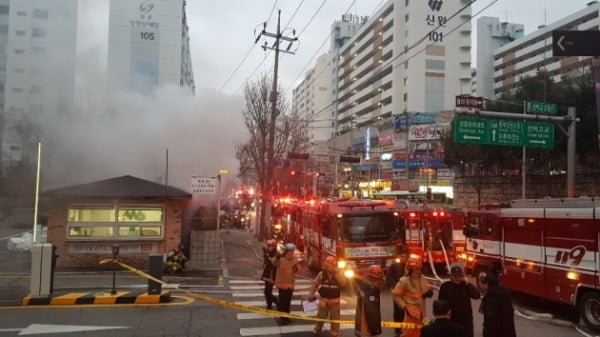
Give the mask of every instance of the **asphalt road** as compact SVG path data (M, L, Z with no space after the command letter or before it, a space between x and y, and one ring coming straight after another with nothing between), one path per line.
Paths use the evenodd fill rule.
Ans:
M189 294L173 291L174 301L167 305L138 306L134 305L48 307L20 307L10 306L0 307L0 336L43 336L55 334L62 336L109 336L113 337L130 336L167 336L171 337L188 336L282 336L291 337L309 336L313 323L294 320L292 325L280 327L276 318L238 311L192 298ZM169 281L178 283L186 290L195 291L224 300L264 307L264 301L259 280L261 269L261 244L252 239L249 233L231 230L222 232L226 261L222 274L206 275L191 274L169 279ZM518 336L570 337L583 336L572 327L542 321L530 320L516 315L515 319ZM57 274L59 287L77 286L83 288L88 284L92 287L99 287L107 281L106 275L90 274L71 274ZM297 277L298 282L294 300L298 301L306 293L312 274L306 271ZM119 285L123 287L143 286L147 282L124 272L119 274ZM352 296L344 295L342 309L344 319L353 319L354 300ZM384 320L391 320L391 295L387 290L382 297L382 314ZM475 313L475 336L481 336L481 314ZM347 337L354 336L351 327L344 327L340 336ZM393 336L393 329L384 329L383 336ZM474 300L473 307L477 309L479 302ZM299 310L299 305L293 305L292 310ZM327 331L321 336L330 336ZM5 276L0 273L0 279Z

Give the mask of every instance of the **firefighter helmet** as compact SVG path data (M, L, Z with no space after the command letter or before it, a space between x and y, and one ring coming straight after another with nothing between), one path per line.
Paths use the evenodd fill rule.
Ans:
M289 251L295 251L296 247L293 243L289 243L285 244L284 248L286 252Z
M367 276L377 279L381 279L384 277L382 268L378 265L371 265L370 267L369 265L367 272Z
M407 270L412 270L416 269L420 270L422 267L422 265L420 259L413 257L412 257L407 260L406 267Z
M325 258L325 265L336 266L337 266L337 262L335 257L331 256L329 256Z

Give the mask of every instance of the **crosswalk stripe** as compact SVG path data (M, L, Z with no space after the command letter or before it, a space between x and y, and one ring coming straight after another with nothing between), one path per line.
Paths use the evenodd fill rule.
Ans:
M260 297L264 296L264 293L260 292L233 292L232 295L234 297ZM309 295L309 291L308 290L304 291L298 291L294 290L294 295L303 296ZM274 291L273 294L278 294L278 291Z
M228 280L229 284L264 284L264 281L260 280L230 280L232 279ZM312 280L304 279L296 279L295 281L297 284L308 283L312 284L313 281Z
M232 290L262 290L264 289L264 285L260 284L262 285L253 285L233 286L228 287ZM309 285L297 285L295 288L296 290L301 289L310 289L311 286Z
M263 307L266 305L265 300L257 300L255 301L235 301L236 304L251 306ZM292 300L291 305L296 305L300 306L302 301L298 300ZM341 299L340 302L342 304L347 304L347 300Z
M257 313L237 313L237 319L239 320L260 319L273 318L273 316L266 315ZM355 309L343 309L339 311L342 316L348 316L347 318L352 320L355 314ZM293 314L306 315L316 316L316 312L312 312L306 313L302 311L292 311Z
M275 326L260 327L250 328L240 328L240 336L250 336L269 335L273 335L289 333L304 332L312 331L314 327L314 323L309 325L297 325ZM340 328L343 329L351 329L355 327L349 324L342 324Z

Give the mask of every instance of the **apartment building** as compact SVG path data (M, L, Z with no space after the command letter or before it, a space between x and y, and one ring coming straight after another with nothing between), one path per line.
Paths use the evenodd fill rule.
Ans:
M37 152L31 148L38 136L35 125L44 125L44 121L70 117L72 113L75 75L75 56L77 21L77 0L20 0L9 2L9 6L4 5L0 6L0 23L8 11L8 25L0 25L0 40L3 34L7 34L7 39L2 57L6 57L1 71L5 77L4 84L2 151L2 170L18 165L23 160L33 161Z
M117 92L128 91L151 95L156 88L165 85L172 85L187 88L193 93L195 89L191 64L189 41L189 32L185 10L186 1L182 0L110 0L108 58L109 92Z
M575 30L579 31L592 30L598 30L600 23L599 15L600 3L592 1L586 7L555 22L545 26L541 26L538 30L494 50L493 75L493 83L494 93L496 97L515 88L521 76L535 76L539 69L545 69L556 82L560 82L565 75L573 71L579 72L586 71L590 65L590 57L586 56L562 57L553 57L552 48L552 30ZM478 81L478 88L483 84ZM482 70L478 68L478 73Z
M493 17L482 17L477 20L477 40L476 81L477 85L475 95L490 99L495 99L494 88L494 51L503 46L524 36L524 25L520 24L505 22L500 22L499 18Z

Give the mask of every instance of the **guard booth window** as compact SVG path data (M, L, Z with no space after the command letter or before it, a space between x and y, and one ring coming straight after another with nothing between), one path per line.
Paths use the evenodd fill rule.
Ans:
M164 212L162 207L158 206L115 206L71 206L68 211L67 232L68 239L92 239L96 240L133 239L153 239L162 238L164 225Z

